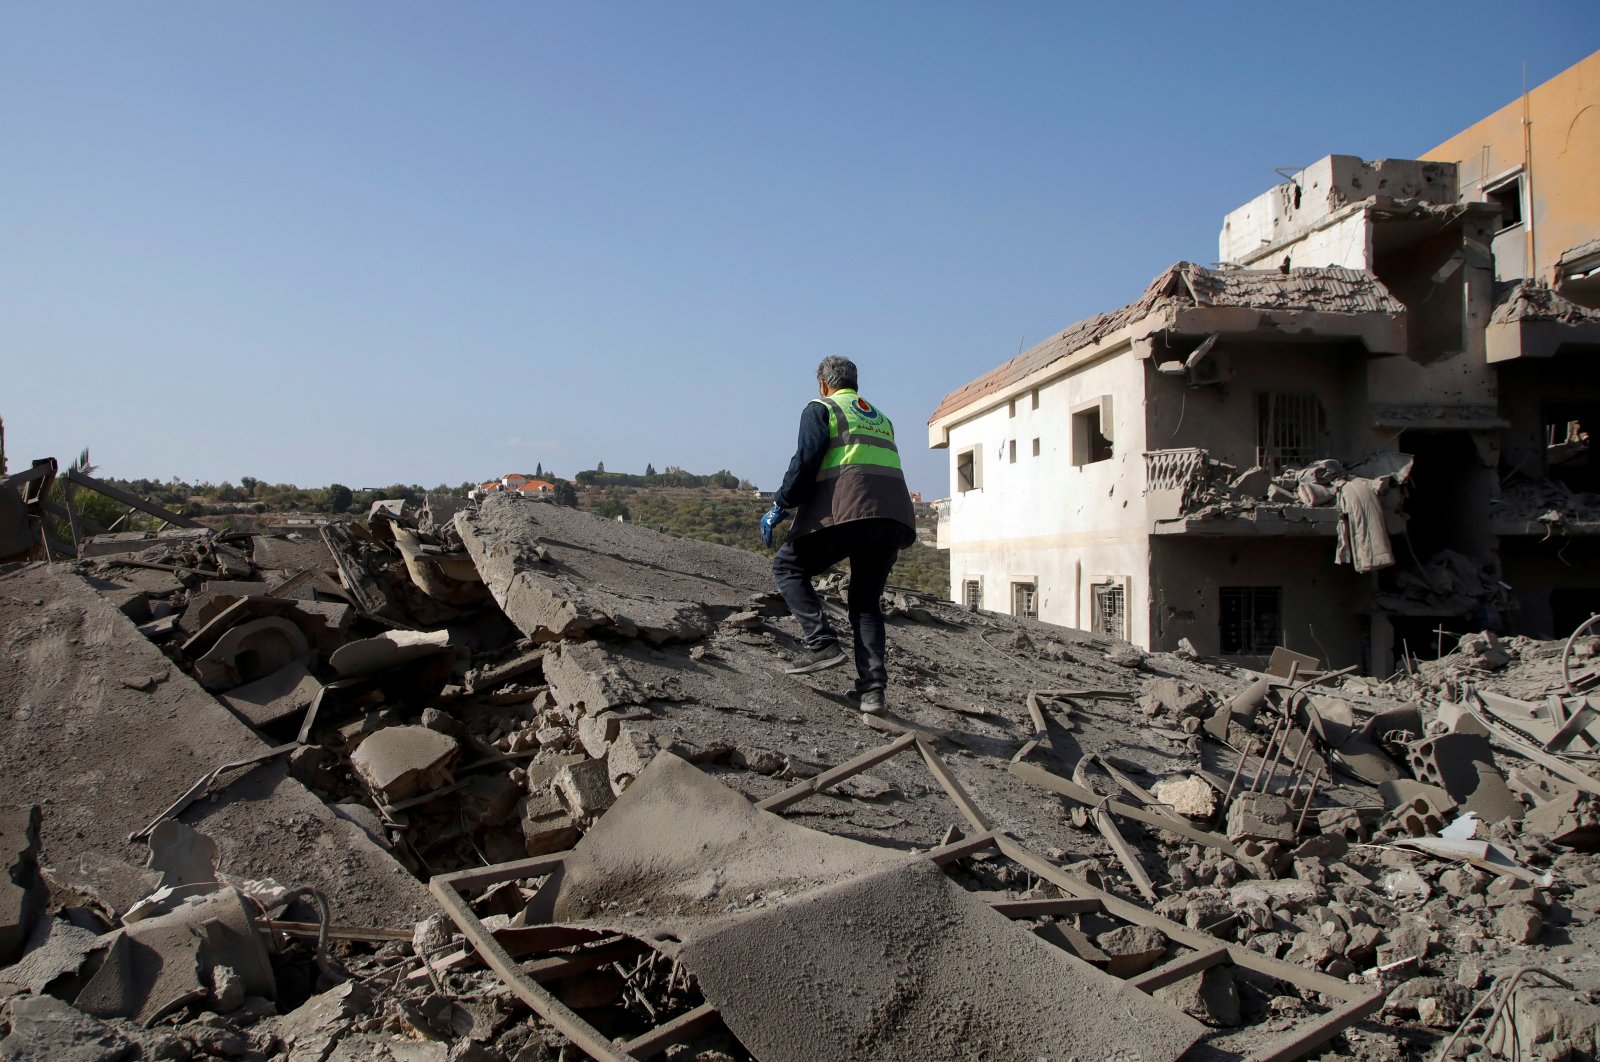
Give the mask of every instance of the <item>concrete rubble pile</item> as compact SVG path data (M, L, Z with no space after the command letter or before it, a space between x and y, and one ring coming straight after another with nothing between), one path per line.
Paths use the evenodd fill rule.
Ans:
M1600 640L1581 629L1568 644L1477 637L1387 683L1281 649L1261 673L890 591L890 713L861 716L839 671L790 678L782 665L800 644L761 556L669 537L524 497L380 504L367 519L275 537L187 529L84 537L75 560L0 568L0 623L8 648L1 697L0 1057L382 1059L953 1057L1279 1058L1593 1058L1600 1045L1600 968L1590 916L1600 905L1600 774L1593 766ZM842 624L844 577L821 584Z

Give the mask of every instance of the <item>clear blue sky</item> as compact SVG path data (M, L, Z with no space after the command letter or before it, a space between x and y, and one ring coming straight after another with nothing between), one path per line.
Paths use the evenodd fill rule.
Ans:
M926 450L925 420L942 395L1082 316L1128 302L1174 260L1213 261L1222 214L1276 183L1273 167L1304 165L1327 153L1413 158L1514 97L1560 71L1600 46L1600 4L1590 0L1428 4L706 3L79 3L12 0L0 6L0 398L12 463L89 448L106 475L323 484L456 483L544 465L566 476L603 460L609 470L728 468L770 489L782 477L819 356L843 352L862 366L862 390L897 421L914 489L943 494L946 456Z

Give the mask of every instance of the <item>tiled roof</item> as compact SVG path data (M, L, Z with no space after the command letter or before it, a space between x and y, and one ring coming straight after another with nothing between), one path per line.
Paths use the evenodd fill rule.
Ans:
M1567 299L1549 287L1534 281L1520 280L1507 285L1497 293L1496 306L1491 316L1491 323L1504 324L1522 320L1553 321L1570 324L1590 324L1600 322L1600 311L1582 306Z
M1403 314L1404 308L1375 276L1365 271L1334 267L1293 269L1289 271L1213 270L1181 261L1156 278L1137 302L1081 321L946 396L930 418L930 422L1002 390L1162 308L1229 307L1356 314L1367 313Z

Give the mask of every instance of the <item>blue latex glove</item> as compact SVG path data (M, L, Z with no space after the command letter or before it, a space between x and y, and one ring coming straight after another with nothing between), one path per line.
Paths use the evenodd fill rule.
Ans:
M778 525L789 518L790 513L774 503L772 507L762 518L760 522L760 532L763 543L770 548L773 544L774 533Z

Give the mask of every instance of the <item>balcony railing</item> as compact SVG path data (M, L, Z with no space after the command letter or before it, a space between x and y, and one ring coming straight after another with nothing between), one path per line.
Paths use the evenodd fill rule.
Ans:
M1209 455L1203 448L1181 448L1147 452L1144 454L1146 470L1146 492L1172 490L1187 491L1203 479L1209 462Z

